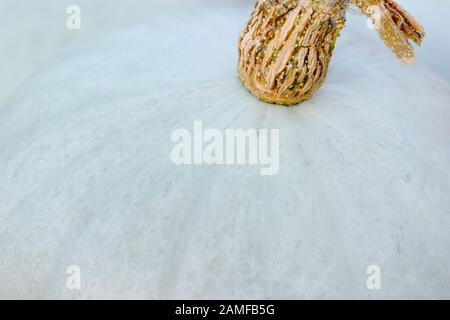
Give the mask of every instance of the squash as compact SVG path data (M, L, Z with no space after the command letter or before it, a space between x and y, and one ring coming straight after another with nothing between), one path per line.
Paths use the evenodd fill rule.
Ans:
M23 84L0 110L0 298L208 298L212 299L315 298L450 298L450 125L450 85L417 63L405 68L380 45L355 30L344 34L337 46L326 84L310 100L295 108L278 107L255 100L240 84L236 71L236 39L250 9L233 3L218 10L211 4L191 13L172 10L146 24L115 31L94 41L78 45ZM191 131L195 121L202 121L204 128L280 129L280 166L276 175L262 176L257 165L175 165L171 160L171 134L180 127ZM366 287L366 272L371 265L380 266L383 290L371 291ZM68 267L76 265L81 272L80 291L66 287Z

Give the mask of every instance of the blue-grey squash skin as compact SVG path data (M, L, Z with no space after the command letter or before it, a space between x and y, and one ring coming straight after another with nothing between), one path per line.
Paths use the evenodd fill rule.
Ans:
M323 89L298 108L278 108L258 101L243 88L236 76L236 36L249 12L232 6L221 11L204 8L191 14L173 12L139 27L121 30L75 48L27 81L0 110L0 298L202 298L206 299L327 298L450 298L450 237L449 196L450 172L449 85L419 65L404 68L380 46L357 32L346 32L337 45L331 72ZM178 128L191 129L196 119L209 128L280 128L280 169L278 175L262 177L257 166L176 166L170 161L172 131ZM378 265L382 272L382 290L369 291L366 286L368 266ZM81 290L67 289L67 267L75 264L81 268Z

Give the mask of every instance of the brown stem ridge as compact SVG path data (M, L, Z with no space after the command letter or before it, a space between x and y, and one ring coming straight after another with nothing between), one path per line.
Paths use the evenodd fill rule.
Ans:
M297 104L310 98L313 93L321 87L325 80L337 37L345 24L345 16L350 0L259 0L248 22L240 33L238 49L238 68L240 79L247 89L260 99L266 102L290 106ZM408 39L420 44L424 36L423 28L404 10L392 0L352 0L363 13L371 17L381 37L388 47L405 63L410 63L415 56Z

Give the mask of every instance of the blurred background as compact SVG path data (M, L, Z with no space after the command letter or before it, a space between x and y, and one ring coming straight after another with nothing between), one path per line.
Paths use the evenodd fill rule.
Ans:
M170 10L175 7L189 10L200 2L207 6L215 5L220 11L220 5L232 2L250 14L256 0L131 0L0 0L1 39L0 44L0 108L16 88L28 78L51 62L56 57L62 54L81 41L98 37L115 30L129 26L148 22L163 10ZM450 82L450 67L447 60L450 43L450 36L445 28L450 20L450 0L397 0L424 25L427 35L423 47L417 49L417 63L423 64ZM368 28L365 17L356 13L356 9L349 12L348 23L355 25L363 32L383 46L375 31ZM66 11L69 5L78 5L81 10L81 30L70 30L66 28L66 22L68 15Z

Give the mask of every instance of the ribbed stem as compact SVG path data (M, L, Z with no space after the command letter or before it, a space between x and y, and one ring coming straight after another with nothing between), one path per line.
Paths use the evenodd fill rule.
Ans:
M309 98L324 82L336 39L345 22L345 13L349 0L260 0L257 5L248 23L242 31L239 42L239 73L242 81L250 91L264 101L286 105L293 105Z

